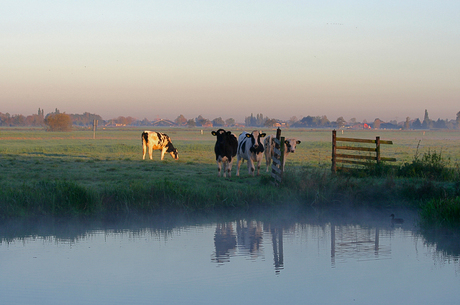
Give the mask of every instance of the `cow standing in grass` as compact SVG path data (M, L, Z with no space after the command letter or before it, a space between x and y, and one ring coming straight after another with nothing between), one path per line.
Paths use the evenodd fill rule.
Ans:
M228 177L231 177L231 172L233 160L237 153L238 141L235 135L233 135L230 131L226 131L223 129L218 129L220 130L210 132L212 135L217 137L215 146L214 150L216 155L216 160L218 167L218 175L220 178L221 174L222 162L224 171L223 176L226 177L226 173L228 173Z
M143 159L144 161L148 149L149 156L152 161L152 154L153 150L161 150L161 160L163 160L166 152L170 153L175 160L179 160L177 149L173 145L169 136L163 133L152 131L144 131L141 136L142 140L143 148Z
M263 157L264 147L261 139L267 135L256 130L251 133L244 132L239 136L238 140L237 163L237 176L239 176L240 167L242 160L247 160L248 164L248 171L250 175L254 176L255 168L255 163L257 163L257 175L259 175L260 169L260 163Z
M272 161L274 154L275 143L274 140L277 137L274 135L270 135L264 139L264 141L266 165L267 166L266 171L269 172L270 165ZM296 149L296 145L301 143L301 141L294 138L288 138L290 139L285 139L284 144L284 148L283 169L285 164L286 159L289 154L290 153L294 153Z

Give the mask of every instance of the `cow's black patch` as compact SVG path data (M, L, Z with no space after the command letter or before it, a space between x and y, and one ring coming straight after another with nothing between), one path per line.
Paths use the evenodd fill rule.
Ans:
M234 135L230 131L226 131L223 129L218 129L220 130L210 132L212 135L216 136L216 143L214 149L216 156L216 160L218 160L220 156L222 158L226 157L230 163L233 157L236 156L237 151L238 141Z
M286 146L288 152L291 152L291 147L292 147L289 141L286 140L285 142Z
M166 145L167 149L167 152L174 152L176 150L171 142L170 142Z
M244 139L241 144L240 142L240 151L244 152L245 150L246 142Z
M262 153L264 152L264 148L262 144L257 147L258 148L251 147L250 150L251 153L256 153L254 154Z

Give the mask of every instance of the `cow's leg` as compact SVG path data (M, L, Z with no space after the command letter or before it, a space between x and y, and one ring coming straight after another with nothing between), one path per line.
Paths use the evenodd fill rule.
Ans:
M228 172L228 177L232 176L231 175L231 161L232 161L231 157L230 157L227 156L222 159L223 165L223 177L226 177Z
M153 146L150 146L148 147L149 155L150 160L154 159L152 157L153 150Z
M254 176L254 172L255 170L253 162L254 161L250 158L248 158L248 171L249 175L250 175Z
M239 176L239 172L241 163L241 158L239 155L237 158L237 169L236 176Z
M225 178L227 173L228 161L229 160L223 160L223 177Z
M162 148L161 151L161 160L165 159L164 158L164 155L167 149L168 148Z
M257 176L259 176L260 172L261 161L259 160L257 163Z
M230 179L231 175L231 171L232 167L233 159L229 161L227 167L228 176Z
M143 160L145 160L145 157L147 152L147 148L144 142L143 144Z
M221 162L220 158L216 160L216 161L218 168L218 177L222 176L221 175Z
M271 158L270 154L265 153L267 154L265 154L266 162L266 172L269 172L269 168L271 163Z

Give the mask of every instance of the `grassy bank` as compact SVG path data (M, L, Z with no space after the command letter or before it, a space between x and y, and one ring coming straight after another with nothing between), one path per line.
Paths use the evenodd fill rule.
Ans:
M410 132L379 132L383 139L391 139L395 144L392 148L385 148L384 155L400 159L397 167L373 167L358 174L345 174L333 175L330 171L330 131L288 130L283 134L287 137L298 137L302 142L295 153L289 156L283 183L280 187L274 187L263 163L261 177L248 176L246 162L241 166L241 177L235 177L235 168L231 178L218 178L213 149L215 139L208 130L192 129L171 129L166 131L179 151L179 160L175 161L168 154L163 162L159 160L159 152L154 152L154 160L142 160L141 129L99 130L94 141L92 131L77 131L65 133L50 133L39 130L13 129L1 129L0 136L0 213L2 218L37 215L82 215L148 213L175 210L185 213L199 211L217 211L223 209L247 209L287 204L303 206L329 207L333 205L346 206L375 206L380 207L403 206L418 208L436 221L447 218L441 214L452 214L450 209L443 209L445 201L458 208L460 192L458 166L460 148L459 133L439 133L435 135ZM373 138L377 132L364 132L360 131L346 136L361 138ZM459 222L460 215L448 221L454 224Z
M183 212L212 211L231 208L247 209L287 204L291 205L323 207L338 206L406 207L421 208L427 217L440 224L445 223L445 219L451 224L459 221L460 217L458 212L460 191L459 183L428 181L424 179L383 177L375 177L366 179L340 175L334 176L325 170L308 168L302 168L286 172L284 183L279 187L273 187L269 175L254 178L250 177L233 177L229 179L218 179L214 175L198 174L187 179L167 178L151 179L113 183L108 182L97 186L86 185L67 179L45 180L35 180L14 186L7 182L1 182L0 201L0 214L4 217L39 215L85 215L108 214L147 213L174 210Z

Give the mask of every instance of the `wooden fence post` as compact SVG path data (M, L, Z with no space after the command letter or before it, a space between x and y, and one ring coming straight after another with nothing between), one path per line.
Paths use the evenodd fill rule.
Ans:
M276 137L279 141L280 140L281 134L281 130L279 127L277 128ZM280 148L278 147L277 147L278 149ZM275 145L276 147L276 144Z
M271 174L275 181L274 180L275 185L278 185L278 183L281 183L283 171L284 170L283 166L284 154L284 137L281 137L281 130L279 127L277 130L276 137L274 140L275 145L274 148L274 152L271 169Z
M332 133L332 167L331 169L333 173L336 173L336 130L333 130Z
M376 138L376 160L377 164L379 164L381 160L380 149L380 138L378 135Z
M285 147L284 143L285 141L285 137L280 137L280 153L281 151L280 158L280 170L281 168L280 178L282 177L284 170L284 159Z

